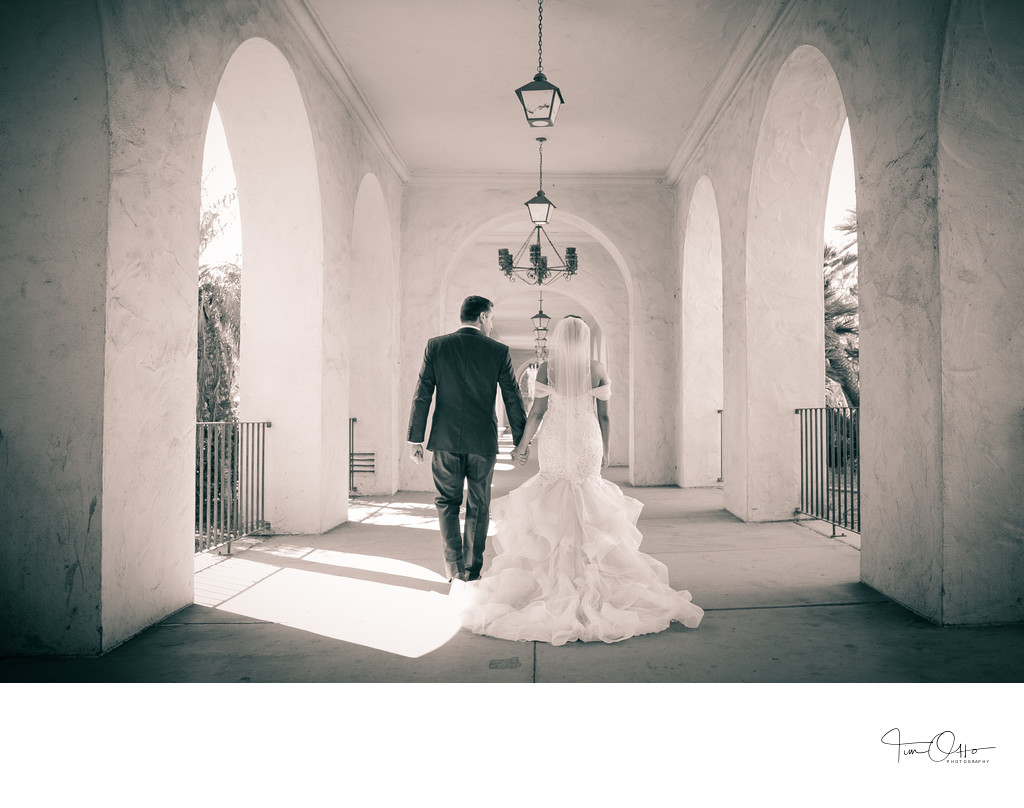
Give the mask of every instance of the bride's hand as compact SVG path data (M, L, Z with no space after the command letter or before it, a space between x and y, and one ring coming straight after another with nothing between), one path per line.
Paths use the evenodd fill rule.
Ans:
M610 459L608 453L604 453L602 456L601 466L602 470L608 468L610 464Z

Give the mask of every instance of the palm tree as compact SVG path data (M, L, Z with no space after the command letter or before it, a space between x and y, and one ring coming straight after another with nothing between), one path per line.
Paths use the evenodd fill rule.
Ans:
M241 268L233 261L214 264L201 264L199 270L198 306L197 421L229 421L237 419L237 375L239 363ZM204 253L208 245L230 225L230 207L235 195L229 194L212 203L208 202L204 184L200 228L200 256Z
M855 211L850 210L845 221L837 229L846 236L839 246L827 242L824 249L823 273L824 277L824 319L826 379L838 385L850 407L859 407L859 333L856 238L857 228Z
M200 268L199 285L198 348L197 377L198 390L197 403L197 421L228 421L237 419L237 375L239 360L241 271L236 264L219 264L214 266L205 265Z

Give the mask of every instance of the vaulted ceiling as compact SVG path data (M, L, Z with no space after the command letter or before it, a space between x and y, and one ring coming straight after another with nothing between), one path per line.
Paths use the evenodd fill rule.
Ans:
M646 182L674 181L687 154L783 8L787 0L543 0L543 68L548 80L560 88L565 102L552 129L529 128L514 90L532 80L538 68L538 0L299 0L329 43L351 92L360 99L360 111L404 178L415 182L450 175L536 177L538 167L537 136L544 136L544 177L613 178ZM504 301L495 314L496 335L514 347L530 349L533 337L529 317L537 308L536 294ZM545 309L556 318L580 309L569 283L545 293ZM506 246L515 249L529 230L525 221ZM580 238L554 223L553 237ZM581 272L586 270L586 253L581 254Z
M670 173L671 164L731 60L751 42L753 30L780 5L778 0L549 0L543 3L543 69L549 80L561 89L565 103L553 128L545 130L528 127L514 89L532 80L538 64L538 3L534 0L302 0L325 34L372 115L376 117L411 177L439 174L536 174L538 136L545 136L545 173L662 178Z

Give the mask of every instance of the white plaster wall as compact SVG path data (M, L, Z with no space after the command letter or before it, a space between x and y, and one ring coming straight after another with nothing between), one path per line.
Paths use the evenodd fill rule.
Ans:
M185 44L177 23L160 13L147 13L146 3L122 8L101 4L111 120L111 170L107 264L103 460L103 648L108 649L160 618L191 602L193 585L196 320L196 277L199 205L198 188L206 114L186 89L196 81L187 48L168 48L169 43Z
M824 406L824 353L822 261L824 218L832 160L846 115L835 74L821 52L810 46L801 46L786 60L772 88L758 134L751 185L747 241L746 289L742 301L747 319L747 507L737 515L755 522L791 518L800 502L799 427L794 408Z
M1024 220L1024 49L1024 6L1010 2L954 3L944 58L939 126L939 247L941 258L942 357L943 623L1019 622L1024 616L1024 396L1024 262L1021 257L1021 224Z
M559 188L559 205L600 229L601 240L618 264L626 266L631 284L630 302L630 480L633 485L644 486L675 484L675 404L677 397L677 368L675 323L677 316L675 257L672 226L675 209L673 193L662 185L608 186L593 188L581 184L574 187L567 185Z
M316 162L308 118L292 69L278 49L264 39L253 38L242 44L230 61L218 87L217 98L236 175L242 235L242 281L239 392L241 421L271 421L266 437L266 518L276 533L316 533L324 529L320 503L321 457L325 449L321 429L323 398L324 295L322 218Z
M854 51L840 78L849 109L857 184L861 393L862 581L932 620L941 620L942 510L941 467L941 370L936 161L938 74L946 12L923 3L886 8L873 6L863 23L872 31L870 51Z
M97 653L101 645L100 574L104 508L102 484L104 297L109 159L105 77L97 12L91 4L57 3L43 16L33 4L4 3L0 11L0 221L0 461L0 653Z
M938 383L940 378L935 161L938 74L946 10L918 0L858 3L856 12L829 0L788 5L770 38L730 93L726 104L685 163L676 189L683 206L700 175L709 176L719 202L722 242L724 313L725 502L732 513L743 513L748 499L748 455L747 394L749 333L744 310L747 228L754 146L770 89L785 61L801 44L813 45L825 55L836 74L850 121L857 185L859 223L862 423L862 580L933 620L939 616L941 534L941 433Z
M290 58L302 67L297 72L313 134L323 215L324 268L323 345L323 403L321 414L322 453L320 466L321 530L327 530L347 520L349 467L348 419L352 411L349 399L352 386L360 381L352 366L351 330L363 315L353 308L353 281L360 261L354 255L357 197L367 175L372 175L379 185L385 211L381 212L378 198L376 217L385 216L389 230L387 238L392 253L388 258L381 253L380 260L393 266L396 279L400 252L398 236L404 183L332 84L325 80L318 61L311 63L301 50ZM393 346L387 354L395 393L401 372L398 350L398 326L394 323L390 337ZM390 304L397 317L397 296ZM400 405L395 401L397 422ZM394 437L395 447L403 436ZM381 339L386 347L389 336Z
M195 418L195 274L200 170L206 121L225 65L241 43L254 38L266 39L284 55L299 90L284 101L294 104L290 132L274 121L261 133L265 148L279 156L251 193L240 187L243 240L243 307L248 290L245 274L256 260L255 276L279 280L274 317L262 334L281 329L279 311L291 315L287 330L295 352L286 368L279 347L256 348L276 389L267 391L267 398L282 409L269 415L284 466L274 470L286 478L275 496L286 498L288 512L273 529L319 532L344 521L347 515L348 451L347 439L348 393L347 293L351 223L359 179L370 170L380 177L393 223L398 221L402 183L358 122L323 65L331 59L302 38L289 12L277 4L226 0L180 13L162 3L137 3L110 16L112 28L106 48L109 74L123 77L125 87L111 104L132 127L113 147L131 156L141 182L153 193L182 200L169 210L148 214L161 238L126 230L125 242L112 247L112 265L133 252L144 254L162 238L177 265L185 268L180 295L164 295L165 324L152 335L157 346L186 345L174 383L139 391L126 375L139 409L175 412L182 429ZM166 482L124 486L133 502L153 502L138 515L138 531L147 533L153 548L138 554L146 572L168 569L161 552L182 561L181 592L167 585L164 596L178 607L191 600L193 451L192 425L185 445L166 422L146 433L142 453L169 456L161 467L183 469L179 490ZM132 586L113 610L139 623L154 619L138 612L138 604L147 602L149 588ZM148 152L168 148L167 140L188 159L173 172L163 172ZM290 193L277 202L295 202L294 185L302 186L304 203L292 211L268 201L280 188ZM108 429L108 442L135 445L135 433ZM161 520L164 508L182 514L181 524ZM252 219L269 223L265 232L252 232ZM115 474L126 477L139 470L126 465ZM288 298L289 292L305 287L304 295ZM157 303L148 297L146 316ZM243 343L243 386L247 358Z
M398 321L399 293L390 219L380 185L375 176L367 175L361 185L353 221L351 291L349 327L351 350L351 413L357 420L355 427L355 451L375 453L375 473L355 475L356 490L362 494L392 494L398 489L399 441L404 442L398 404Z
M680 345L679 441L678 482L683 487L716 485L721 474L721 423L723 364L722 275L721 240L717 203L711 181L703 175L697 182L687 210L683 234L681 285Z
M288 7L228 0L185 9L154 0L128 4L107 0L98 4L99 20L77 4L26 8L3 25L19 42L4 51L13 64L3 72L23 88L27 102L11 108L22 135L5 151L4 194L22 214L5 229L2 298L6 310L13 300L34 316L32 326L4 315L5 365L13 355L36 360L8 378L22 381L16 400L0 396L0 439L7 464L23 482L0 499L24 539L3 542L4 561L19 583L3 589L4 625L19 625L19 636L3 639L17 648L57 653L88 653L107 649L191 601L193 565L196 285L200 183L206 124L222 70L237 46L253 36L271 39L293 66L300 91L307 98L323 220L338 224L322 234L324 272L311 318L319 321L324 340L311 348L323 380L318 414L322 439L313 509L318 526L344 521L347 502L347 294L350 227L358 180L369 171L380 177L390 221L398 227L402 181L360 124L325 66L331 58L301 37Z

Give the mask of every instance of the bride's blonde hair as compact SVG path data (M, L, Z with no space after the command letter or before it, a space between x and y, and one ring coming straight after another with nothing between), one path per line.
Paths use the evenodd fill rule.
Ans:
M591 338L589 326L577 315L570 315L557 322L552 334L548 366L549 384L561 395L572 398L589 393L591 386Z

